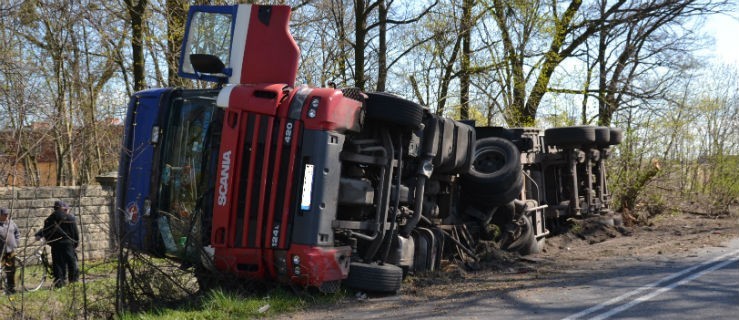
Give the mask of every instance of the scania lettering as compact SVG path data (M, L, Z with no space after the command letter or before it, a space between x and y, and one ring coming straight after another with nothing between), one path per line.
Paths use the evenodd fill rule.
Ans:
M221 163L221 177L219 181L219 188L218 205L223 206L227 203L228 182L229 172L231 164L230 158L231 152L230 150L223 153Z

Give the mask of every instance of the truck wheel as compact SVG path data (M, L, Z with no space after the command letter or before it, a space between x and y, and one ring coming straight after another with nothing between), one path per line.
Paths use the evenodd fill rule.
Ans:
M394 293L399 290L401 285L403 272L401 267L389 264L370 264L355 262L351 262L348 277L344 283L349 287L360 290L372 292Z
M480 189L476 191L473 189L468 192L473 203L488 208L501 206L511 202L519 196L524 183L523 175L519 174L513 182L507 185L508 188L501 192L493 193L490 192L485 189Z
M199 293L203 294L216 288L220 286L219 278L221 277L219 274L207 269L200 265L196 265L194 269L194 275L196 279L199 286Z
M505 250L512 252L517 252L522 255L526 255L540 252L541 249L539 243L535 237L533 229L533 225L529 216L523 215L518 222L511 222L506 225L500 239L500 247Z
M610 135L609 143L607 144L612 145L617 145L621 143L623 139L623 132L622 130L618 128L611 127L609 128L610 132L609 137Z
M516 146L506 139L494 137L477 140L472 161L472 165L468 173L462 177L462 185L463 191L471 196L474 202L483 205L501 205L509 202L516 198L523 184L522 172L520 162L520 154Z
M372 92L367 94L368 98L366 101L366 118L392 123L411 128L417 128L421 123L423 116L423 107L413 102L391 94L383 92Z
M562 147L575 147L583 145L592 145L596 140L595 127L591 126L573 126L569 127L547 128L544 133L544 140L547 145L554 145Z

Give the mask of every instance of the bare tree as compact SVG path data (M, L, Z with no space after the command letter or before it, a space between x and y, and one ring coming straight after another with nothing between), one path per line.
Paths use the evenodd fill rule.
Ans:
M598 125L610 125L614 113L626 104L628 98L640 100L663 96L672 81L670 75L679 75L680 71L688 67L691 60L690 52L702 47L687 22L696 16L707 14L719 8L719 3L708 3L688 1L667 2L649 12L631 17L611 28L601 30L598 48L599 82L598 99L599 104ZM652 82L651 87L643 80L647 77L661 80ZM657 73L652 77L648 75ZM607 60L607 56L613 57Z
M75 84L72 75L75 67L79 62L78 57L71 53L70 49L75 45L76 37L73 26L81 21L82 17L79 13L66 15L61 19L57 12L77 12L71 2L62 1L43 5L30 4L23 13L30 16L26 18L27 25L21 36L36 48L36 52L39 63L37 67L43 72L52 97L49 103L52 107L48 116L51 126L57 162L56 173L58 185L76 185L77 171L71 148L74 139L72 130L74 97L70 88Z
M355 24L353 49L354 47L354 78L355 86L361 89L365 89L368 81L367 77L365 73L367 68L367 59L369 41L373 36L372 32L378 28L378 49L374 52L378 60L378 76L376 80L376 91L384 91L387 79L387 74L388 70L392 64L387 62L387 34L389 26L409 24L416 22L429 13L431 9L437 5L438 1L436 1L423 8L422 11L413 17L407 18L397 19L389 17L389 12L394 1L380 0L374 1L354 0L354 20ZM378 12L378 16L375 21L372 18L376 8ZM408 49L399 54L401 57L409 52ZM411 44L410 47L414 47L418 44Z
M677 19L712 12L726 1L679 1L675 0L635 1L618 0L610 3L602 1L585 7L581 0L570 1L562 8L556 1L545 7L545 2L535 0L510 3L496 0L492 0L489 9L499 27L503 46L502 51L503 60L510 74L510 86L506 88L508 119L510 125L533 124L540 104L545 94L553 90L549 86L552 76L564 60L575 56L580 48L590 39L599 35L606 37L599 49L612 48L607 35L617 35L623 39L623 32L628 32L630 24L633 33L615 60L607 60L603 54L602 61L606 63L621 60L621 65L617 61L611 75L612 83L617 86L626 79L634 79L639 75L638 68L631 68L624 62L635 62L634 55L644 49L646 41L653 41L657 30ZM534 39L527 33L518 32L517 25L534 25L529 21L547 21L546 27L538 30L550 30L545 39L539 35L538 41L546 40L547 47L541 51L529 49ZM619 100L618 92L612 97L603 96L604 106L607 99ZM604 115L607 119L607 108L603 107ZM574 93L582 90L570 90Z
M333 83L339 86L348 86L352 81L353 68L351 62L353 54L351 50L350 31L353 27L353 21L350 17L350 9L345 1L329 0L322 0L310 2L293 9L291 20L291 31L301 50L301 62L298 73L299 81L311 85L325 85Z
M53 183L60 185L74 185L88 181L105 169L110 170L115 159L103 153L107 148L101 138L106 135L99 123L109 116L99 104L108 83L115 75L118 59L114 53L123 46L125 37L119 34L116 27L120 25L115 15L108 16L101 14L110 8L86 2L56 1L52 3L26 2L10 11L6 18L13 22L13 28L2 28L8 44L18 53L13 72L4 73L11 86L2 91L7 105L9 125L14 131L13 167L20 166L26 174L24 180L19 183L34 185ZM43 172L54 170L53 178ZM59 12L69 13L60 16Z
M465 31L471 34L472 21L471 6L469 8L469 20L464 22L463 27L464 6L454 0L447 2L442 2L429 16L423 23L424 28L414 31L415 42L420 43L419 50L413 53L412 63L413 69L406 71L414 95L418 101L425 105L429 105L438 116L448 113L447 104L459 95L454 86L462 73L460 69L460 59ZM466 58L471 59L471 49ZM470 38L463 43L470 44Z

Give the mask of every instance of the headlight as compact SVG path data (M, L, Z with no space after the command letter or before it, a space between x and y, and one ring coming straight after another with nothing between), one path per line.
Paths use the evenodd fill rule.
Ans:
M317 115L317 110L320 104L320 99L319 97L315 97L311 100L310 105L307 114L309 118L315 118Z
M293 255L292 257L292 261L293 265L297 266L301 264L300 263L301 261L299 256L297 255Z
M299 275L301 274L301 270L299 266L295 266L294 269L294 273L295 275Z

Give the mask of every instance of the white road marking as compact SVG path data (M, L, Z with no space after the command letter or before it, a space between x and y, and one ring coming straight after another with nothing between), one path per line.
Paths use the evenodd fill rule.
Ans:
M567 317L562 320L573 320L593 313L617 303L628 298L654 288L663 283L682 276L707 265L714 263L719 260L726 258L739 253L739 249L717 257L681 271L622 295L611 299L607 301ZM688 277L682 280L659 289L651 293L646 294L627 303L602 314L592 319L605 319L630 308L640 303L648 300L660 294L670 290L684 283L695 279L707 273L714 271L739 260L739 255Z

